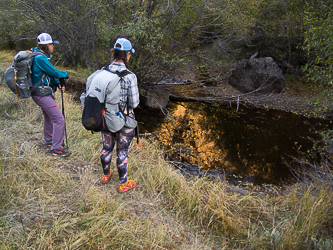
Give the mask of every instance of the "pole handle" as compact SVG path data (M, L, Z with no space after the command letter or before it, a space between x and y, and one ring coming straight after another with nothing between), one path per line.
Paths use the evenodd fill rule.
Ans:
M65 86L66 88L66 83L65 79L67 78L59 78L60 83L61 87Z

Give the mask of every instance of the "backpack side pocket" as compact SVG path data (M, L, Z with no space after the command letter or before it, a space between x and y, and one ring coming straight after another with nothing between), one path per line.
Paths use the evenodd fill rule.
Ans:
M98 99L95 97L87 96L85 99L85 103L82 115L82 125L88 130L94 131L96 132L103 131L107 130L107 126L105 122L104 115L105 112L104 103L100 103Z

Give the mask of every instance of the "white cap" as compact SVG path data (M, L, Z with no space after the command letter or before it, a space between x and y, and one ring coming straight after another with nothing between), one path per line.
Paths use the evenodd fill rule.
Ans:
M40 33L42 34L38 35L37 40L38 44L47 44L51 43L55 44L59 44L59 42L53 39L51 35L47 33Z

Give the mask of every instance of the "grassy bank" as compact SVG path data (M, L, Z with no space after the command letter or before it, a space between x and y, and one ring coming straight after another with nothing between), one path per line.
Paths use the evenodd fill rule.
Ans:
M327 186L317 186L309 188L301 184L290 186L282 196L263 196L250 192L247 196L228 191L228 184L222 181L208 181L203 178L187 181L163 160L163 154L150 139L142 139L143 152L138 149L136 142L132 144L129 160L129 176L138 178L139 184L135 190L122 194L116 193L117 181L117 171L107 185L100 185L101 169L99 155L101 148L101 138L99 133L93 134L85 130L81 124L81 106L74 102L69 94L64 94L68 143L73 154L67 158L59 158L49 155L47 150L41 144L43 140L42 114L31 98L18 102L2 80L0 87L0 227L0 249L244 249L331 249L333 245L333 195ZM1 51L0 63L11 57ZM61 104L61 95L57 91L56 96L57 104ZM1 76L5 67L3 63L0 67ZM115 166L115 158L111 163Z

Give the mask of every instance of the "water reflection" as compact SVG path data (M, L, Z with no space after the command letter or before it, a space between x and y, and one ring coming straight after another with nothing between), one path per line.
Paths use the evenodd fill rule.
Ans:
M146 114L144 110L136 112L138 119L141 123L140 132L160 131L157 138L164 146L169 155L187 163L197 164L204 169L223 169L230 173L242 176L257 184L264 183L271 183L292 182L293 178L286 166L282 162L282 158L291 155L296 156L296 148L304 152L312 147L312 142L305 138L311 135L309 123L313 125L317 123L315 119L310 119L290 113L273 110L269 111L259 110L242 110L235 115L235 110L225 105L207 105L187 102L189 103L170 103L168 108L172 115L173 119L169 120L162 115L150 111Z

